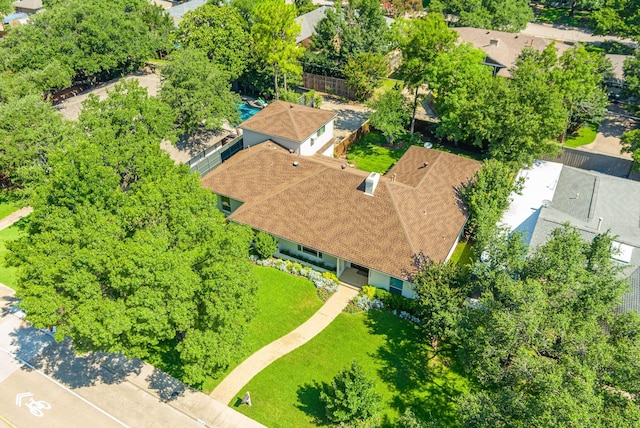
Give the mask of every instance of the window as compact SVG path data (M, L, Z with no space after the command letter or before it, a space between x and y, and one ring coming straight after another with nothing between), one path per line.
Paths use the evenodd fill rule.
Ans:
M302 252L306 254L311 255L318 258L322 258L322 253L314 249L300 245L298 245L298 251Z
M326 130L326 125L322 126L317 132L317 137L319 137L319 136L323 135Z
M389 290L391 293L398 294L402 295L403 281L396 278L391 277L390 280L389 286Z
M313 146L315 143L315 138L311 138L310 141L310 146Z
M230 198L225 196L221 196L220 198L222 210L226 212L231 212L231 207Z

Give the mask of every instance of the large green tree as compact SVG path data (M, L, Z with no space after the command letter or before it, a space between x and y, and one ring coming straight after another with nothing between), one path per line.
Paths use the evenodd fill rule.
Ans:
M478 384L478 389L459 398L459 413L462 426L530 426L535 427L558 426L635 426L640 419L640 411L635 400L639 375L636 371L639 343L636 332L640 325L637 316L620 315L615 309L628 286L626 281L619 278L617 265L611 258L612 237L607 233L595 236L591 241L584 241L579 231L567 226L555 229L547 242L525 258L519 235L511 235L492 246L486 262L479 262L474 270L477 288L481 291L480 306L474 309L464 307L458 343L464 367Z
M73 71L64 86L71 85L71 77L83 79L103 73L108 74L133 68L150 58L155 57L157 51L166 48L169 31L173 28L168 16L160 8L144 0L70 0L57 3L43 12L32 17L32 24L16 28L7 35L0 46L0 69L15 72L45 70L53 63L60 65L50 70L59 75L60 69Z
M405 129L410 120L409 106L406 98L403 93L402 88L398 86L385 92L381 93L370 102L369 106L373 111L369 117L371 125L382 133L386 138L389 144L393 142L406 132Z
M301 67L298 61L302 54L302 50L296 45L296 38L300 31L300 27L295 20L296 16L296 9L294 5L287 4L282 0L262 0L253 7L251 33L254 44L254 60L270 68L273 75L275 99L279 99L279 76L283 77L284 90L287 91L287 75L297 76L301 74Z
M342 71L349 60L360 54L367 52L378 54L385 54L389 52L390 44L388 37L388 27L378 0L370 0L350 1L344 5L338 0L333 8L326 11L326 17L321 20L316 27L312 45L305 53L305 70L309 69L322 74L342 77Z
M633 56L628 57L625 61L623 66L624 76L624 84L622 93L629 101L628 107L631 111L638 112L640 111L640 49L635 51Z
M160 98L170 106L178 113L177 124L181 131L186 134L193 132L202 127L209 129L219 129L226 119L234 123L239 123L237 105L240 98L232 92L227 74L219 70L217 66L209 61L205 53L199 50L186 48L174 51L169 57L166 64L162 70L162 81Z
M403 60L398 72L402 77L406 86L414 91L411 128L411 133L413 133L419 96L419 89L425 84L430 82L436 69L433 65L435 59L442 53L453 49L458 37L456 32L448 28L442 14L430 13L420 19L412 20L401 20L394 26L394 32L398 45L402 52Z
M49 169L49 153L61 145L71 132L69 124L64 121L61 115L38 95L30 95L22 98L14 99L6 103L0 103L0 173L15 184L22 185L39 182Z
M617 0L613 1L606 1L603 7L595 11L591 14L594 33L599 35L612 34L640 39L640 0Z
M12 11L13 11L13 1L11 0L0 0L0 16L8 14Z
M256 288L247 257L252 234L249 229L228 223L217 209L215 196L201 187L198 178L185 165L177 166L159 147L159 141L170 133L174 118L166 105L150 96L135 81L119 85L103 102L94 96L86 102L77 124L82 135L48 156L50 171L45 182L30 200L34 209L25 237L11 244L10 264L21 266L17 290L29 321L37 327L56 326L55 340L71 339L77 351L123 352L126 356L145 358L157 347L177 350L184 369L184 380L195 385L228 366L241 347L246 325L253 311L253 296Z
M525 28L527 23L533 19L533 11L527 0L432 0L429 7L430 10L439 12L445 14L452 14L458 17L456 24L460 26L465 26L498 30L502 31L517 32Z
M386 57L381 54L366 52L357 55L350 59L345 66L343 71L350 89L354 92L356 98L360 100L366 100L372 96L375 91L381 84L388 72L388 62Z
M213 3L208 3L192 11L187 13L172 36L172 40L185 47L196 48L205 52L210 60L219 66L222 71L226 72L231 80L238 78L244 70L248 58L250 45L248 32L245 28L246 24L239 12L236 8L229 6L219 6Z
M454 263L433 262L420 253L415 260L416 272L411 275L410 279L416 292L416 302L419 309L417 315L422 321L420 326L426 339L433 349L437 351L441 342L450 338L455 332L459 322L461 312L459 308L470 291L468 287L469 283L461 266Z

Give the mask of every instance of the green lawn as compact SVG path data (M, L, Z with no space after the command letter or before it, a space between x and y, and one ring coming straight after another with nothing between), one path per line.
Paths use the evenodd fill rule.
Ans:
M566 137L564 144L567 147L573 148L592 143L595 140L598 129L598 124L587 124L579 129L576 133Z
M15 289L16 283L16 278L17 268L5 266L5 261L4 259L7 252L5 242L10 241L22 236L25 225L26 225L27 219L23 219L10 227L2 230L0 230L0 282Z
M472 262L473 248L473 244L466 240L460 240L457 245L450 259L453 262L455 262L462 266L467 266Z
M0 191L0 220L20 208L12 201L11 196L4 191Z
M247 357L259 349L293 330L309 318L321 307L322 303L317 296L316 287L309 280L286 273L273 268L263 267L253 265L254 270L260 284L257 296L257 312L249 327L247 339L247 349L244 356ZM224 375L216 379L209 379L203 386L203 390L211 392L235 366L230 368ZM238 365L243 359L238 359Z
M557 25L561 25L573 27L586 27L589 25L590 17L590 13L587 11L582 11L576 10L573 17L569 16L570 9L560 8L545 7L537 13L535 20L537 22L547 23Z
M239 399L233 400L230 405L252 418L270 427L310 427L321 425L324 417L323 409L318 397L323 384L328 384L339 371L349 365L352 359L356 359L370 377L375 379L377 392L382 396L381 416L381 426L392 427L406 407L411 407L418 417L424 417L428 411L438 420L441 426L454 426L454 404L452 398L469 388L468 383L459 373L456 365L447 368L436 358L432 358L427 347L420 344L418 327L387 312L373 311L368 313L352 314L342 314L320 334L300 348L276 361L259 374L239 392L239 396L250 390L253 406L239 405Z
M408 148L407 144L397 148L390 148L386 146L386 139L380 132L373 131L365 135L348 149L347 159L350 163L354 163L358 169L371 172L377 172L383 174L394 164L401 158Z

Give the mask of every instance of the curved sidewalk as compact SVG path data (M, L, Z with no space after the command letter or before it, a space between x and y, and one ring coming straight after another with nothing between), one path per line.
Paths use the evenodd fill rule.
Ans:
M34 209L30 207L26 207L16 211L1 219L0 220L0 231L12 225L24 217L30 214Z
M351 299L358 294L358 290L341 284L338 291L307 321L291 332L257 351L235 368L213 391L210 396L223 403L230 403L234 398L239 397L240 390L257 374L280 357L294 350L310 340L330 324L342 311Z

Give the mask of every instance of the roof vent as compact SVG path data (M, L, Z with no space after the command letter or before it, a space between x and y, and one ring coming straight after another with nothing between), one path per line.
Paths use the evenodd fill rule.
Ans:
M296 167L300 164L299 163L298 161L294 161L293 164L294 167Z
M373 196L376 188L379 182L380 176L380 174L376 172L371 172L368 176L365 181L365 194L370 195L368 196Z
M498 39L492 39L494 38L490 39L489 44L491 46L498 46L499 42Z
M290 104L290 108L293 109L294 108L294 104Z

